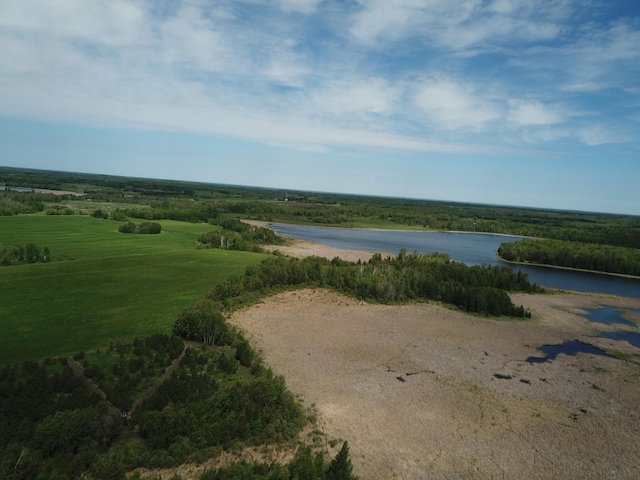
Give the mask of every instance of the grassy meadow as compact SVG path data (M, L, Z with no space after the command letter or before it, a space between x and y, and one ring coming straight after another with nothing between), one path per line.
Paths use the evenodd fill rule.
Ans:
M0 338L0 365L91 350L107 346L110 341L126 341L158 332L167 333L171 331L175 316L183 308L190 306L203 297L212 286L232 274L241 274L248 265L260 262L266 255L224 250L196 250L196 236L217 228L207 224L195 224L162 220L162 233L158 235L131 235L119 233L118 228L123 222L99 219L87 216L51 216L36 214L0 217L0 245L35 243L41 248L48 246L52 254L50 263L0 267L0 324L4 333Z

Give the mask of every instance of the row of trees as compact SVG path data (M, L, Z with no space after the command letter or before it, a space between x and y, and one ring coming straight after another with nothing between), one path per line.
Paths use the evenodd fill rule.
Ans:
M105 211L101 209L94 210L91 216L95 218L105 219L109 219L117 221L127 221L127 216L125 212L119 208L116 208L114 211L110 212Z
M48 215L72 215L75 213L73 209L67 206L61 205L54 205L47 207L45 210L45 214Z
M4 266L34 263L45 262L50 262L50 250L46 245L42 250L34 243L28 243L24 246L19 245L7 246L0 245L0 265Z
M118 231L122 233L135 234L157 234L161 233L161 226L159 223L151 222L143 222L138 225L132 222L127 222L119 227Z
M222 227L222 230L211 231L201 235L198 239L198 246L202 248L214 248L261 252L263 245L283 245L286 241L274 233L271 229L253 226L233 218L219 219L216 223Z
M541 288L528 282L527 275L505 267L477 266L469 267L461 263L451 261L446 255L422 255L414 253L383 259L378 253L367 263L356 263L343 261L337 258L331 261L317 257L302 259L279 257L264 260L260 265L247 267L244 276L232 276L208 292L208 297L229 310L254 302L264 294L286 288L305 286L329 287L364 300L386 303L395 303L416 300L434 300L450 304L470 312L499 316L529 317L530 313L523 308L513 305L506 291L540 292Z
M539 264L575 268L602 272L640 276L640 250L636 249L584 243L552 240L525 240L523 241L503 243L498 250L499 256L507 261Z

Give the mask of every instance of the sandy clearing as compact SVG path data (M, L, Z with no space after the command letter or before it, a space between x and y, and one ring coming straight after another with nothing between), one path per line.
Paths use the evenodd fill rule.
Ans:
M323 245L307 241L285 237L290 241L288 245L263 246L265 249L272 252L276 250L285 255L298 258L302 258L312 256L317 256L331 259L338 257L344 260L356 262L359 260L365 262L373 256L375 252L354 250L338 249ZM253 220L243 220L245 223L259 227L268 228L269 222ZM389 253L381 253L384 257L388 257Z
M513 295L514 302L532 309L535 319L527 322L491 319L464 314L436 304L396 306L370 305L324 290L305 290L280 294L254 307L238 312L231 318L262 351L267 364L286 378L289 388L309 405L314 404L328 437L349 440L355 472L363 479L482 478L640 478L640 455L636 446L640 433L640 417L636 402L640 395L640 365L591 355L561 356L551 363L529 364L525 358L538 355L537 346L588 336L611 327L593 325L580 317L581 309L602 305L639 309L640 301L601 296L573 294L539 295ZM634 348L623 342L614 342L619 350Z

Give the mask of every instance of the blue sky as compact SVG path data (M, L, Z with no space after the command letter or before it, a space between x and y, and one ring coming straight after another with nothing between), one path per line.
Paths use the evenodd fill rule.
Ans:
M596 1L548 0L208 0L127 0L0 0L0 165L309 190L635 214L640 216L640 5L637 0Z

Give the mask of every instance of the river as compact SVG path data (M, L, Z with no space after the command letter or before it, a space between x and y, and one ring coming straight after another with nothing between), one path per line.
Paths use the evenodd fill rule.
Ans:
M408 253L444 253L454 260L470 265L503 265L527 273L531 282L545 287L589 293L603 293L640 299L640 279L634 279L602 274L565 270L553 268L508 264L497 259L496 252L501 243L520 240L521 238L509 236L469 233L410 231L388 231L349 229L272 224L268 226L279 235L326 245L334 248L369 251L396 254L404 247Z

